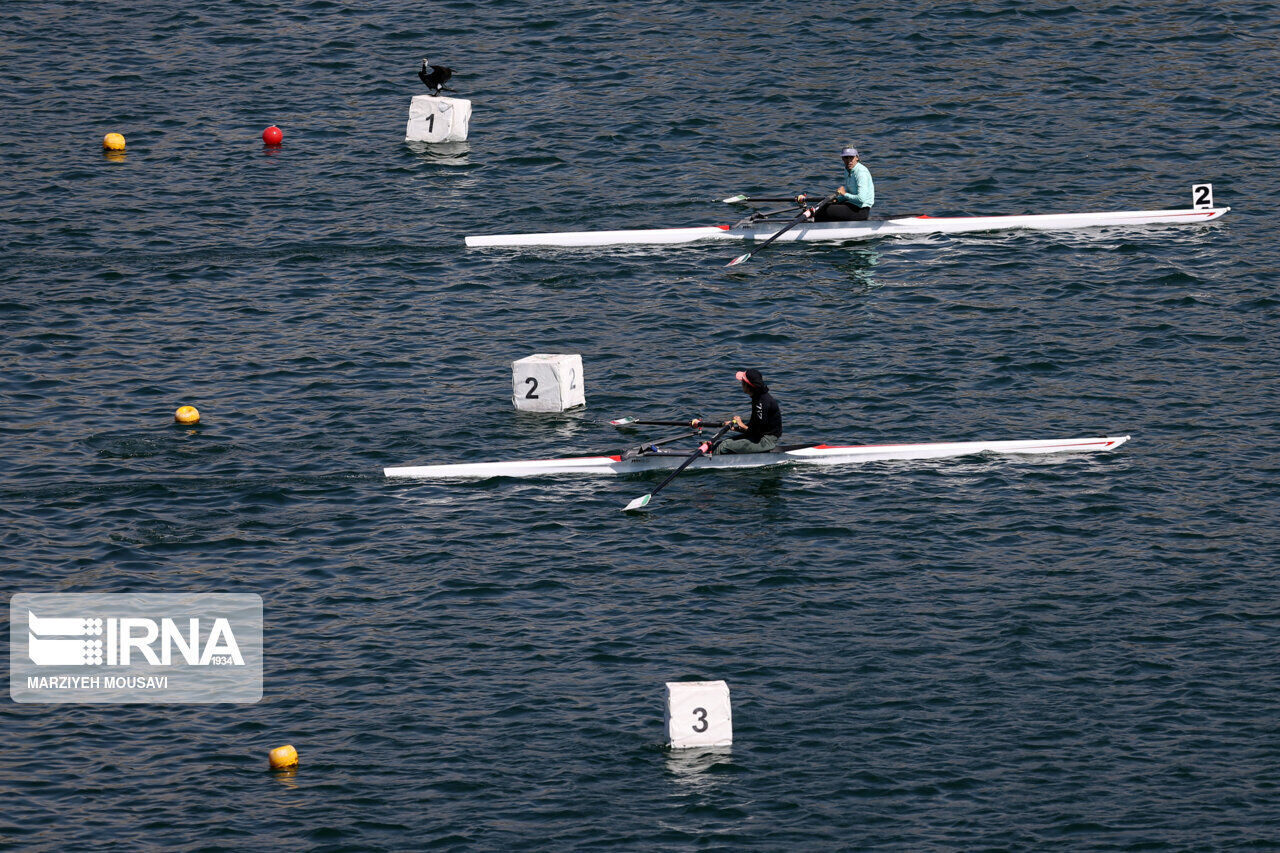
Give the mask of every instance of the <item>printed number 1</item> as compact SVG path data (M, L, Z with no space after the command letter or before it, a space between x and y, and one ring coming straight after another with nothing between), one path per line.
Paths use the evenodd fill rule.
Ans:
M429 132L433 131L433 127L434 123L435 113L429 114L428 121L428 130Z
M526 399L539 399L538 395L535 392L538 386L538 380L534 377L527 377L525 381L526 383L531 385L526 394Z
M692 727L693 731L699 733L704 732L708 729L709 725L707 718L707 711L703 708L699 707L693 709L693 713L699 716L699 722L702 726L695 725Z

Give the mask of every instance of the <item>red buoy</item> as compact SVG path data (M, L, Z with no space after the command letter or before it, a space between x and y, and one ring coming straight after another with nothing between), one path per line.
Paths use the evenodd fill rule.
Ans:
M282 145L283 133L279 127L272 125L265 129L262 134L263 143L273 147Z

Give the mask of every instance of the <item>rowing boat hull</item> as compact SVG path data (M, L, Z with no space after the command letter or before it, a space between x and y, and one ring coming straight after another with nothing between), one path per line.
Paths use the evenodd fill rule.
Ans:
M1115 449L1129 439L1128 435L1115 437L986 441L889 445L844 446L818 445L785 451L697 458L688 468L750 468L789 464L820 465L843 465L885 460L936 459L989 453L1002 454L1041 454L1095 452ZM430 479L483 479L495 477L533 477L572 474L617 475L677 468L686 457L681 455L645 456L629 459L614 455L555 459L384 468L384 475L389 478Z
M1035 230L1062 230L1109 226L1184 225L1207 222L1223 216L1230 208L1218 208L1003 216L949 217L914 216L861 222L821 222L799 225L777 237L778 241L846 241L881 237L1026 229ZM657 229L466 236L467 247L515 247L538 246L578 247L616 245L647 245L680 244L706 240L722 240L752 242L769 238L778 232L779 224L770 222L743 227L713 226Z

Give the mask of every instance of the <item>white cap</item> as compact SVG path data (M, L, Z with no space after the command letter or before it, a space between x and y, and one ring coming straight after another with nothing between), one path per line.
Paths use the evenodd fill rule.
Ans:
M859 156L858 151L855 146L849 145L844 148L841 153L841 157L853 157L855 158Z

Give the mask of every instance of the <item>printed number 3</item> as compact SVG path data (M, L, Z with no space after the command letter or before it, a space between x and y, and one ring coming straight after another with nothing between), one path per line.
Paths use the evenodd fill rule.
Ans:
M527 377L525 382L531 386L526 394L526 399L539 399L538 395L535 392L538 386L538 380L534 377Z
M709 725L707 718L707 711L703 708L699 707L693 709L693 713L699 717L699 722L701 726L695 725L692 727L693 731L699 733L704 732L708 729Z

